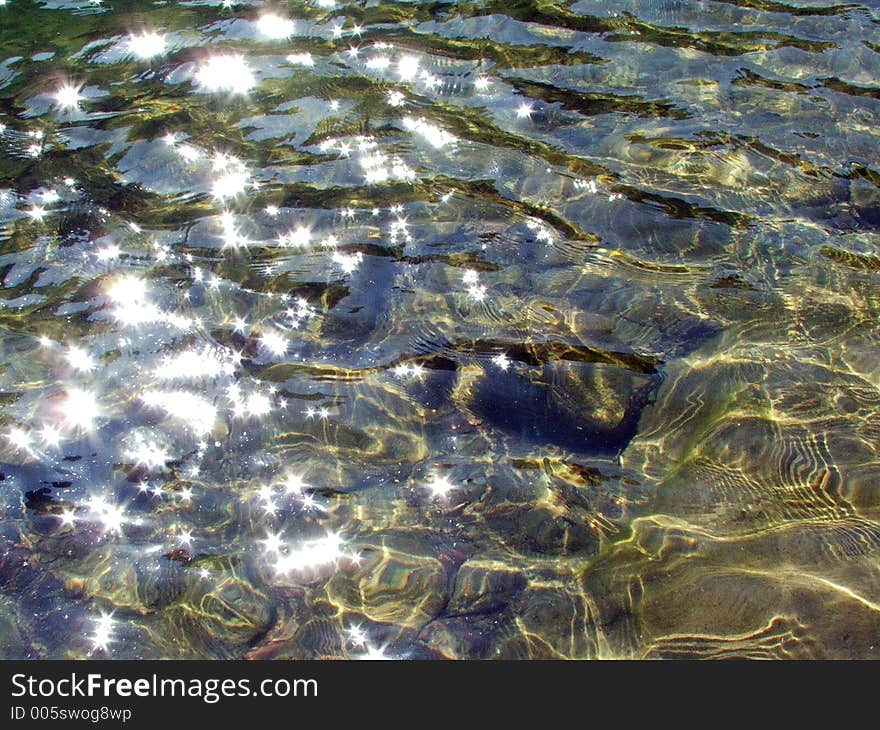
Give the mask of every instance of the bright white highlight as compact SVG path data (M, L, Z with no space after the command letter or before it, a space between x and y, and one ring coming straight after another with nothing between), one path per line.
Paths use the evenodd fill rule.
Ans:
M256 85L256 79L242 56L237 55L221 55L209 57L200 67L196 75L196 81L208 91L225 91L235 94L244 94Z
M363 259L363 255L361 252L357 252L349 254L345 254L337 251L332 254L332 261L340 267L344 274L352 274L359 266Z
M274 567L277 573L286 574L313 569L334 563L346 555L342 550L343 541L337 534L331 533L325 537L303 543L298 549L291 549L285 554L279 554Z
M511 365L511 361L506 353L502 353L493 357L491 360L493 364L503 371L507 371Z
M54 96L56 100L57 105L63 109L77 109L83 97L80 95L80 88L66 83L64 86L60 87Z
M403 124L406 129L419 135L435 148L442 148L456 141L455 137L439 127L421 118L408 117L403 118Z
M214 405L205 398L185 390L162 391L158 390L146 390L141 397L142 401L149 406L159 408L172 417L182 422L198 435L202 435L213 430L217 416L217 410Z
M95 631L89 638L92 644L93 649L107 652L109 645L113 639L113 635L115 628L115 621L111 614L106 614L102 613L99 617L91 620L95 623Z
M310 52L303 52L305 53L294 54L290 54L285 58L288 62L294 65L299 65L307 67L314 67L314 60Z
M61 412L68 427L79 428L89 430L93 428L95 420L99 413L98 401L92 393L78 388L72 388L67 391L65 399L61 407Z
M166 48L165 36L154 32L145 32L139 35L130 35L127 42L129 51L137 58L145 60L161 55L165 52Z
M437 499L444 499L456 486L447 477L434 474L431 478L425 485L431 494L432 498Z
M260 33L270 39L278 40L287 38L293 34L295 25L293 20L271 13L260 16L256 24Z
M262 334L259 339L260 346L274 356L279 357L285 354L288 348L288 343L287 338L277 331L267 331Z
M201 349L192 348L181 351L166 357L153 373L161 380L194 380L206 378L214 378L224 375L229 375L233 373L235 368L231 355L219 349L206 346Z
M69 346L65 354L65 357L69 365L74 369L81 372L89 372L95 369L96 365L95 359L87 350L73 346Z

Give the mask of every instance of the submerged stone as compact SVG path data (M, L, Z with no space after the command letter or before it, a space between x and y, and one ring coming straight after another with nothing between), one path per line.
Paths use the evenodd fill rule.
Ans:
M527 584L525 573L515 570L500 569L489 564L466 563L458 570L454 591L445 610L446 614L490 614L499 612L512 606Z
M548 509L527 505L511 504L507 503L486 511L483 516L486 525L500 537L511 548L523 554L557 555L581 555L588 557L596 554L600 546L599 535L588 526L573 519L555 514Z
M649 402L659 376L632 372L622 368L597 363L576 363L557 361L533 370L490 371L475 384L469 404L470 410L489 424L531 443L559 447L583 454L614 454L623 450L635 434L642 409Z
M327 591L332 601L343 609L362 614L372 621L392 624L401 628L414 628L422 625L439 614L447 599L447 576L443 564L435 558L414 556L386 548L381 558L353 579L337 572L327 584Z

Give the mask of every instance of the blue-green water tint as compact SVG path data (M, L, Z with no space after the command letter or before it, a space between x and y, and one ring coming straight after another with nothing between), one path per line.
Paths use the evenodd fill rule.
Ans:
M878 360L880 4L758 1L233 3L11 0L0 6L0 526L0 654L5 657L257 657L874 657L880 628Z

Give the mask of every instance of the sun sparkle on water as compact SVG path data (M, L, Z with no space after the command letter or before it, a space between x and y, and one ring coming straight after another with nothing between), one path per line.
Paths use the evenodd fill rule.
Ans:
M67 389L61 408L64 420L69 427L90 430L94 427L95 421L101 413L96 396L91 392L78 388Z
M734 637L695 635L680 585L705 587L707 617L730 596L697 579L704 548L728 581L740 581L743 540L755 565L753 603L763 600L762 582L798 567L795 551L780 565L780 548L831 519L825 542L849 559L834 583L870 572L869 560L833 545L846 531L871 532L872 340L876 186L871 163L875 58L861 3L821 14L756 11L756 33L724 33L723 54L708 41L721 18L708 4L630 3L631 17L576 2L536 23L497 4L488 16L466 5L310 0L306 5L220 1L132 6L95 0L29 4L0 1L8 57L0 65L8 103L0 114L0 242L3 246L0 306L0 450L8 541L3 556L27 592L4 597L17 630L3 634L12 651L68 657L216 656L365 658L626 655L845 651L784 590L754 615L776 616L768 627L725 614ZM877 619L861 602L800 585L797 593L852 624ZM638 631L602 624L596 612L628 617L631 581L644 585ZM794 383L820 384L795 406ZM731 23L754 26L741 12Z
M81 88L70 84L64 84L55 92L54 97L58 106L64 110L78 109L83 97L81 94Z
M213 55L201 63L196 74L196 81L208 91L218 92L229 92L233 94L245 94L256 85L256 78L242 55L237 54Z
M164 54L166 47L166 41L164 35L155 32L145 31L139 34L130 35L127 42L129 50L133 55L142 60L147 60Z
M262 35L268 38L278 40L287 38L293 34L295 27L295 21L273 13L267 13L259 17L257 23L257 27Z

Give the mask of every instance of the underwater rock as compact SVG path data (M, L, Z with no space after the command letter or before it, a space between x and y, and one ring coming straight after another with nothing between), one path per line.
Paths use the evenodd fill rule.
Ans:
M850 181L850 201L859 222L868 227L876 228L880 227L880 189L868 179L856 178Z
M413 628L420 627L439 614L447 600L447 575L442 563L435 558L410 555L391 549L385 548L382 553L380 560L361 572L355 581L343 573L336 573L327 584L327 593L331 600L345 610L362 613L370 620L379 623L390 623L402 628Z
M548 659L573 658L594 658L599 654L592 614L584 597L575 591L560 587L539 586L528 590L524 597L524 604L517 623L520 633L519 637L511 637L499 647L498 658L510 659L515 658Z
M651 656L753 658L811 658L877 657L878 646L866 637L876 634L880 621L874 608L880 588L876 560L880 547L880 531L868 521L846 519L819 525L797 523L732 539L719 539L671 518L661 516L636 522L632 539L617 546L582 574L582 594L590 597L609 652L616 656Z
M349 289L344 296L325 312L321 325L321 336L327 340L348 345L362 345L374 336L377 329L387 325L388 313L388 302L384 294L393 288L394 274L393 261L369 255L363 261L363 272L358 272L358 276L369 277L370 287Z
M576 363L557 361L545 365L537 370L509 371L492 370L475 383L467 406L473 413L490 424L525 441L545 446L554 445L577 453L597 455L620 453L635 435L641 411L649 401L659 379L657 375L638 373L621 368L597 363Z
M188 578L186 569L179 560L171 559L161 559L155 564L146 565L136 564L135 569L137 577L137 594L144 606L148 608L158 608L170 605L179 600L187 590Z
M340 623L336 620L318 617L305 622L296 632L291 643L278 658L284 657L295 658L315 659L339 657L344 653L345 643Z
M206 294L207 294L205 286L201 284L192 284L187 291L186 297L191 306L196 307L204 306L206 302Z
M531 505L520 505L508 503L486 510L482 517L487 527L502 537L507 546L523 554L556 555L576 555L593 556L600 550L600 540L598 534L585 525L577 523L573 520L553 513L549 510Z
M273 613L268 596L252 587L248 582L238 578L230 577L222 582L217 588L200 599L197 608L202 615L197 628L206 634L206 639L215 644L221 644L231 647L240 647L249 643L267 631L272 623Z
M440 654L441 657L449 659L480 659L497 657L496 647L500 639L512 633L510 618L501 618L497 615L468 615L437 619L428 624L420 634L419 639L430 649Z
M4 603L0 603L0 660L26 659L28 655L27 643L18 626L14 615Z
M485 614L496 613L512 605L527 585L525 573L516 570L500 569L494 565L468 562L461 566L458 572L453 593L445 610L446 615L463 614Z

